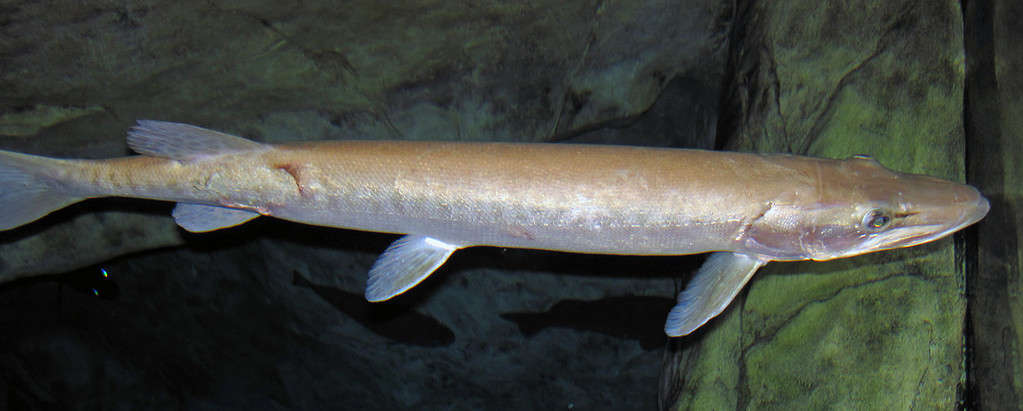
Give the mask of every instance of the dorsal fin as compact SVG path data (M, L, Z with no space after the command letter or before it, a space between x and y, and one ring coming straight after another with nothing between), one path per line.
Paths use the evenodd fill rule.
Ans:
M130 148L138 153L146 155L178 160L193 160L233 153L268 148L266 145L236 136L182 123L178 123L148 120L139 120L137 125L129 130L127 141Z

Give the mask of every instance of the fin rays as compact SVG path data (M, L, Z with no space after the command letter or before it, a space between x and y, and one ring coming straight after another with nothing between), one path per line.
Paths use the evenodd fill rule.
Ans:
M718 252L711 255L690 282L686 289L678 295L678 304L670 311L665 326L665 334L674 337L688 335L724 310L754 274L766 261L756 257L744 254L727 252Z
M129 130L127 140L129 147L140 154L178 160L192 160L249 150L262 149L269 146L260 143L236 136L182 123L147 120L138 120L137 125Z
M387 300L413 287L422 281L442 265L459 246L447 243L430 237L419 235L406 235L390 245L373 265L370 271L365 295L367 300L371 302L377 302Z
M260 214L246 210L199 204L185 203L178 203L172 213L175 222L181 227L190 232L198 233L212 231L239 225L260 216Z
M44 170L59 160L24 154L5 151L0 151L0 231L14 228L31 222L57 210L83 199L75 196L68 195L55 188L46 176Z

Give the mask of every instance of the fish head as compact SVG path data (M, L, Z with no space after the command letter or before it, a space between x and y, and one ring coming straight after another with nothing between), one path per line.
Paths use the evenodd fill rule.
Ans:
M943 238L982 219L990 208L989 202L972 186L923 175L901 173L887 169L868 156L857 156L844 160L821 160L812 172L816 186L771 208L760 219L764 222L752 225L751 240L762 243L788 244L788 256L779 259L795 260L806 259L821 261L849 257L877 251L914 246Z

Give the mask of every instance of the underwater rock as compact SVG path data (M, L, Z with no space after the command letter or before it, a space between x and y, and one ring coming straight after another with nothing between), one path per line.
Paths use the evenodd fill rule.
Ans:
M147 205L121 199L104 199L85 202L59 211L32 224L15 230L0 232L0 283L28 276L58 273L92 265L123 255L141 251L184 244L185 240L180 229L164 213L170 209L167 204L151 203ZM158 214L142 210L158 210Z
M992 212L971 236L966 237L967 245L973 247L966 256L968 267L975 267L967 276L966 292L969 300L969 324L966 341L968 388L964 396L964 409L1023 409L1023 269L1020 263L1023 237L1023 151L1019 141L1023 131L1023 51L1017 44L1023 33L1018 17L1023 14L1023 4L1015 1L964 2L967 65L966 86L966 132L970 141L967 172L968 180L986 193L991 193Z
M0 91L0 113L28 112L37 107L102 107L76 116L21 116L16 130L39 131L19 137L0 136L1 149L65 157L99 158L128 155L124 132L138 119L178 121L236 133L265 142L332 139L400 139L526 141L578 141L672 145L694 140L706 148L712 145L731 3L640 1L625 2L557 1L488 3L351 1L339 8L335 2L158 1L99 4L65 3L56 14L51 3L20 2L0 6ZM0 279L67 271L130 253L110 263L117 277L118 297L110 301L81 292L59 292L64 285L45 276L0 285L1 376L0 404L66 409L140 408L145 409L385 409L506 410L559 408L600 409L654 408L659 352L641 350L637 343L597 333L545 332L526 340L500 313L530 311L563 299L592 299L613 293L668 296L673 289L667 266L658 277L594 275L587 256L562 256L571 270L537 270L526 264L504 269L495 261L469 268L458 264L473 258L471 249L408 296L388 304L410 305L458 335L449 345L411 345L375 333L331 304L348 297L325 297L291 283L296 270L314 283L354 294L365 286L366 272L388 237L259 219L236 229L202 235L183 234L169 217L171 205L127 200L110 214L96 213L105 206L91 200L74 209L0 236ZM653 126L644 122L646 114L659 117ZM530 253L524 260L544 259L543 253Z
M98 113L103 111L101 106L79 107L59 107L39 104L31 108L7 113L0 115L0 135L7 136L31 136L36 134L44 128L81 117Z
M313 1L285 8L266 2L229 4L185 1L89 6L72 5L55 14L47 4L23 3L2 10L10 38L0 45L0 90L4 90L0 113L32 112L31 107L103 107L77 116L19 116L19 127L40 131L31 137L0 138L0 149L67 156L108 157L126 155L125 132L137 119L173 120L231 132L269 142L329 139L403 139L422 140L561 141L604 126L620 127L622 119L633 119L648 110L669 82L681 75L702 86L714 100L697 105L714 108L722 71L727 5L709 1L668 4L652 1L595 4L585 1L494 4L469 8L456 3L408 2L397 5L361 0L347 3L341 12L333 4ZM81 237L98 228L83 225L66 236ZM165 236L159 223L156 231L143 237ZM698 131L705 135L714 125L702 124ZM76 264L78 268L97 262L86 258ZM88 251L75 249L69 255L93 255ZM702 122L714 114L701 110ZM107 252L107 258L126 251Z
M501 313L502 318L515 322L523 336L530 337L548 327L561 327L584 331L598 332L609 336L637 341L642 349L649 350L664 346L667 340L662 330L665 314L677 302L672 298L644 296L609 297L594 301L574 300L561 300L547 311L539 313Z
M738 299L715 325L680 350L678 383L661 396L678 409L810 408L955 409L964 376L962 346L965 313L964 268L951 238L928 245L827 262L770 263L754 278L745 299ZM890 168L961 180L964 174L963 93L964 56L959 2L864 2L820 4L796 1L741 2L731 56L736 71L729 74L719 130L726 148L832 157L869 154Z
M437 347L448 346L456 339L451 329L432 317L416 312L414 307L403 304L374 304L367 302L361 293L351 293L341 289L313 284L298 272L293 271L293 285L310 289L326 301L376 334L400 343L425 347Z

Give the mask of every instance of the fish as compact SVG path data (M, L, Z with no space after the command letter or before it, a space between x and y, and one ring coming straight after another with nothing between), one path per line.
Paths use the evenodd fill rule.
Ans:
M370 268L364 297L371 302L383 302L414 287L445 263L454 252L472 245L620 255L678 255L712 253L679 295L665 322L664 332L671 337L686 336L722 312L761 266L771 261L828 260L917 245L939 239L983 219L991 205L975 187L928 176L892 171L865 154L835 160L784 154L766 154L626 146L528 143L356 140L267 144L188 124L141 119L128 131L127 146L141 155L99 160L60 159L0 150L0 231L22 226L60 208L88 198L114 196L177 202L171 214L178 225L189 232L205 232L236 226L260 216L270 216L298 223L404 235L388 246Z
M437 319L418 312L411 306L404 304L392 304L384 306L369 307L361 295L338 288L314 284L297 271L293 271L292 285L310 289L320 297L374 333L399 343L424 347L446 347L454 342L455 336L452 330Z

